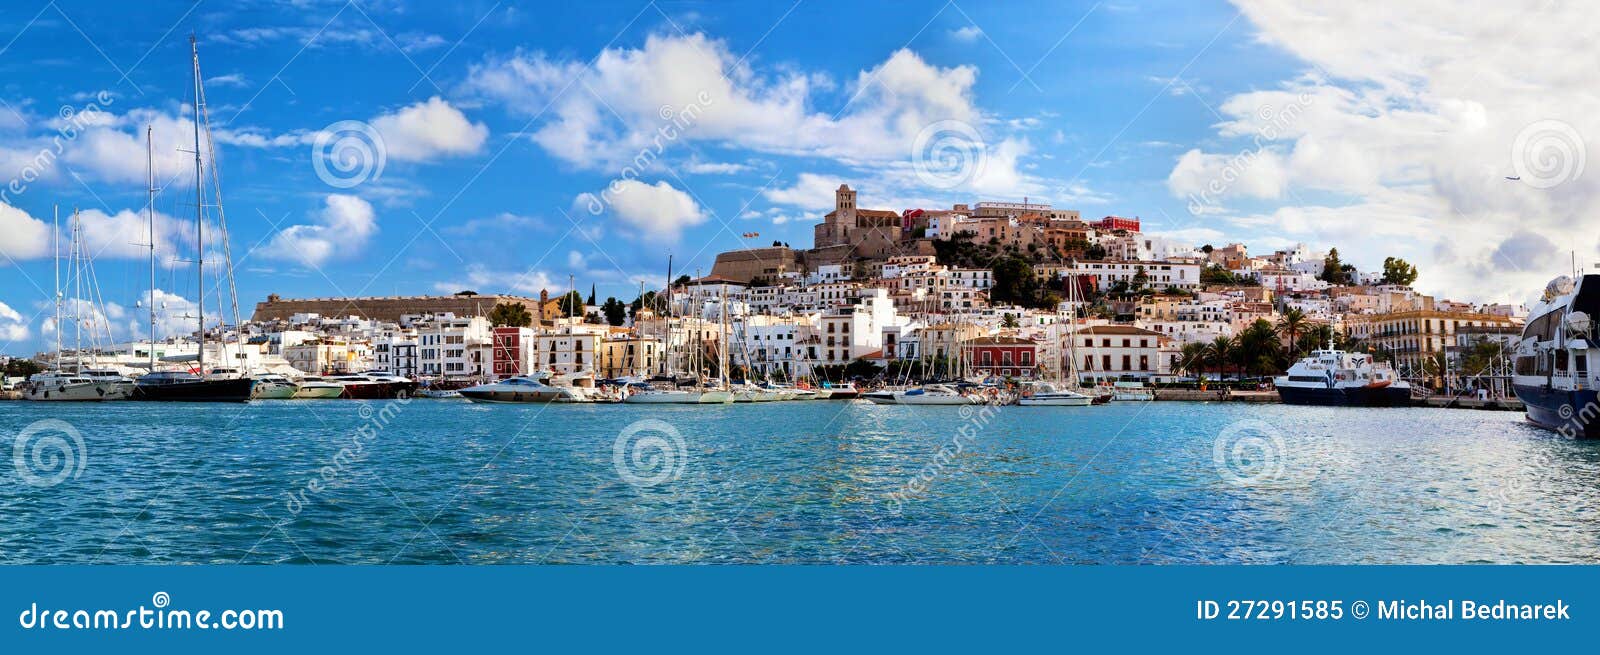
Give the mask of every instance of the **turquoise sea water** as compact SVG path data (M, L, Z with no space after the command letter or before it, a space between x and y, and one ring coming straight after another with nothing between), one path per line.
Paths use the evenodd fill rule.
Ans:
M1600 562L1600 444L1570 441L1524 424L1521 414L1431 409L1358 409L1163 402L1082 408L895 407L822 401L720 406L476 405L456 401L263 401L245 405L0 403L0 427L13 457L0 463L0 562L15 563L1036 563L1040 564Z

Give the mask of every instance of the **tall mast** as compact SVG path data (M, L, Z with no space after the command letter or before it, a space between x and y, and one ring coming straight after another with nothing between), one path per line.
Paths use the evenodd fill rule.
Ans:
M72 237L69 243L69 276L74 295L74 302L72 312L72 317L74 324L74 373L82 371L82 330L81 305L83 296L82 289L81 263L79 255L80 239L79 210L74 206L73 216L71 220L71 228Z
M52 233L52 256L54 276L54 288L55 318L54 323L56 342L55 366L58 371L62 370L61 361L62 346L61 305L62 295L60 289L59 243L59 205L53 208Z
M191 33L192 66L195 103L193 121L194 166L196 178L195 183L196 187L197 285L199 293L197 301L199 332L197 363L200 375L205 376L205 334L204 313L205 290L204 267L204 233L203 170L200 149L200 122L198 105L200 96L200 78L196 37Z
M153 172L153 127L147 124L147 198L148 244L150 291L148 302L149 326L149 339L148 350L150 371L154 372L156 368L156 356L154 350L156 342L156 316L155 312L156 290L155 220L153 210L153 198L155 190Z
M672 283L673 257L670 253L667 271L666 285L663 292L668 296L661 313L666 331L666 342L662 374L672 374L673 329L670 317L672 294Z

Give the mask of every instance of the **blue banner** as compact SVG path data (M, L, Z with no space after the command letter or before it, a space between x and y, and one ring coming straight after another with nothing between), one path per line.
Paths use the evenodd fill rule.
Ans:
M26 567L0 567L0 607L8 624L0 633L7 652L284 652L324 652L350 645L368 652L513 648L519 651L646 652L883 651L974 652L1100 648L1238 652L1274 643L1273 650L1313 652L1366 643L1389 649L1408 646L1522 649L1529 644L1586 646L1593 639L1600 596L1600 567L800 567L348 567Z

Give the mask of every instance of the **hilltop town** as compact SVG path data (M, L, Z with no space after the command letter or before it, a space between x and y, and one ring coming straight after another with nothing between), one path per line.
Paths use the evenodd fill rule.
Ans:
M1079 212L1036 203L990 202L901 211L859 208L856 190L840 185L833 208L815 226L811 249L781 244L719 253L708 276L677 276L668 292L645 290L632 299L586 297L576 289L546 291L537 298L463 291L454 295L287 299L274 295L259 304L242 331L243 354L228 354L243 367L294 374L384 371L415 379L466 382L537 372L590 372L605 378L684 372L713 373L724 350L733 376L785 380L935 375L953 370L1013 378L1057 378L1071 371L1085 378L1170 382L1198 378L1247 378L1282 372L1297 356L1326 345L1372 352L1411 379L1438 385L1444 376L1484 374L1504 361L1483 353L1515 338L1527 310L1513 305L1474 305L1421 295L1410 287L1418 271L1403 260L1388 258L1381 270L1356 270L1335 249L1315 253L1305 246L1252 255L1243 243L1194 244L1142 232L1140 219L1112 216L1084 221ZM195 352L194 338L101 348L97 359L137 369L150 359Z

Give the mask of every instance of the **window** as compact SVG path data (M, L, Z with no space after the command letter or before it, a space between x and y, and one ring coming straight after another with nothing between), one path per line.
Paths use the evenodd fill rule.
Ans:
M1102 371L1111 371L1111 355L1102 355Z
M1131 355L1122 355L1122 370L1131 370Z
M1149 363L1147 355L1141 355L1139 363L1140 370L1149 370Z

